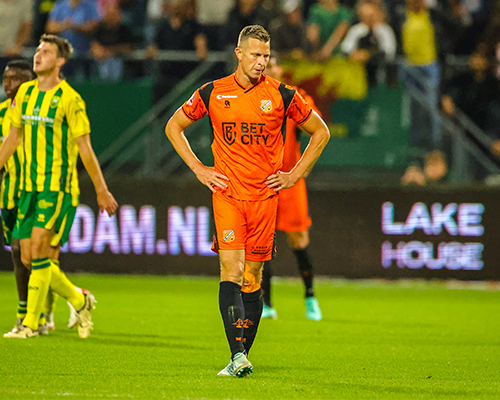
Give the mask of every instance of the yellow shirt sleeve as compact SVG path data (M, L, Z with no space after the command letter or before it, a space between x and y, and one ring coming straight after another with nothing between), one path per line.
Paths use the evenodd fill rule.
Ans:
M10 109L10 114L11 124L17 128L22 128L22 105L24 97L26 93L26 89L27 85L22 84L19 89L16 95L15 100L15 107Z
M66 116L71 136L74 138L85 135L90 133L91 129L89 119L87 115L85 103L79 94L75 92L73 95L67 98L66 107Z

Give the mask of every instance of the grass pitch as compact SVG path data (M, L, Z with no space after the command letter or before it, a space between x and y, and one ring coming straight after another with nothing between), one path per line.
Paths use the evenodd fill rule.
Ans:
M91 337L85 340L79 339L76 331L66 328L68 309L60 298L56 311L56 330L48 337L24 340L0 339L0 399L104 399L108 398L143 399L493 399L500 399L500 292L482 284L452 285L448 283L317 280L316 291L324 317L319 323L304 318L303 289L299 279L274 279L274 305L278 311L278 320L262 320L254 347L248 357L254 365L254 373L247 378L217 377L217 372L229 362L229 353L218 308L218 279L207 278L141 276L69 275L75 284L92 290L98 301L94 315L95 329ZM12 328L17 304L14 277L12 273L0 273L0 328L3 333Z

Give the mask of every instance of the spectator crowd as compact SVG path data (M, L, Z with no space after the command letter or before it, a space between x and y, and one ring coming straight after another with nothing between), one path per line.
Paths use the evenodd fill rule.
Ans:
M399 80L409 92L416 91L421 101L412 105L412 125L409 136L410 145L422 150L422 156L409 167L402 182L420 184L446 179L447 140L442 124L442 115L453 119L458 108L492 139L491 147L481 145L485 156L497 163L500 156L500 135L497 120L500 108L500 6L493 0L186 0L0 0L0 65L2 69L9 59L21 57L24 49L36 46L39 38L44 32L57 34L69 40L77 53L64 72L67 77L77 76L111 82L139 78L147 74L143 61L158 58L162 50L189 51L199 60L206 59L210 53L234 48L240 31L245 25L260 24L271 33L271 48L283 60L300 60L322 65L333 59L343 59L365 68L368 86L373 87L390 81L396 70L392 66L399 64ZM181 59L174 62L162 59L159 65L153 99L158 100L193 69L199 61ZM452 56L467 58L469 62L450 72L446 62ZM472 179L484 179L484 172L479 167L471 169ZM142 61L128 56L135 50L144 50ZM425 171L441 171L433 174Z

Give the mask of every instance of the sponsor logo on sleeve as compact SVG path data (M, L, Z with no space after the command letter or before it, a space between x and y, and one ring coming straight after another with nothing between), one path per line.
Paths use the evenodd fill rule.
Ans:
M195 96L195 93L192 94L192 95L186 103L189 106L193 105L194 100Z

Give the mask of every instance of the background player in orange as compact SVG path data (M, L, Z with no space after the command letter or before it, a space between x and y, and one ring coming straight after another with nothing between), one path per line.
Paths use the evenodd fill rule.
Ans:
M263 262L272 258L277 208L278 191L292 186L310 170L329 140L330 135L326 124L310 107L296 90L263 74L270 56L270 37L266 30L258 25L244 27L240 34L235 52L239 66L234 74L204 85L172 116L166 127L166 134L176 150L200 181L213 192L213 208L216 230L213 249L219 252L221 280L219 292L219 305L231 353L231 360L228 366L220 371L218 375L242 377L252 372L253 367L246 357L254 341L262 311L261 282ZM208 114L213 132L212 151L214 155L214 167L204 166L192 150L184 132L192 123ZM309 144L300 160L290 172L282 172L285 125L289 117L311 135Z
M288 242L297 260L299 272L303 280L305 288L306 318L318 321L322 319L322 314L317 300L314 295L313 284L313 267L311 257L308 250L309 240L309 229L311 222L308 212L307 194L305 181L302 177L293 187L280 191L279 195L277 221L277 229L286 232ZM282 170L289 171L293 168L301 157L299 137L301 131L293 121L288 121L287 126L284 155ZM277 311L272 307L271 298L271 282L272 274L271 261L266 261L264 265L262 282L263 304L262 318L277 318ZM266 74L281 81L284 69L280 66L278 56L272 53L266 70ZM305 91L297 89L318 114L320 113L315 107L313 100Z

